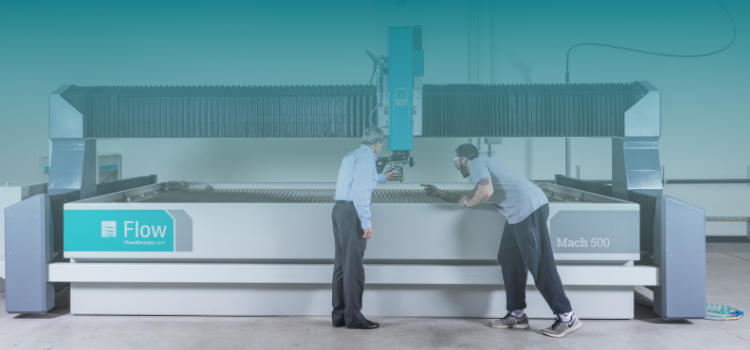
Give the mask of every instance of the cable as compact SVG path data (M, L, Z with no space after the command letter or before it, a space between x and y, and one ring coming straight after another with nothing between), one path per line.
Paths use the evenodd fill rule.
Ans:
M741 320L744 316L744 312L741 311L728 305L712 304L706 303L706 315L704 319L708 320L723 321Z
M722 8L729 17L733 26L733 35L731 40L728 45L719 50L707 53L690 55L676 54L654 52L606 44L594 43L585 43L577 44L569 48L566 59L566 83L569 83L569 63L571 50L580 46L595 46L611 48L624 50L634 52L654 55L672 57L688 58L705 57L720 53L731 47L736 37L736 24L728 10L718 1L715 2Z
M379 60L371 51L367 50L366 49L366 53L373 61L373 69L370 80L368 85L372 85L372 82L378 67L381 64Z
M377 127L377 125L374 125L371 120L371 118L375 110L377 110L378 107L376 106L371 112L368 118L368 121L371 127L372 126Z

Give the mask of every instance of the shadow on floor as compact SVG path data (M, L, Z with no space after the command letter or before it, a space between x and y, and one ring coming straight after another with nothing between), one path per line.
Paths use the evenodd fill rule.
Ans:
M647 293L650 295L646 295L637 288L635 292L634 319L637 320L654 324L666 324L689 325L693 324L693 322L686 320L667 320L663 319L654 312L653 305L652 293Z
M69 314L70 312L70 291L69 286L56 292L55 299L55 307L47 313L43 314L20 314L14 317L14 319L52 319Z

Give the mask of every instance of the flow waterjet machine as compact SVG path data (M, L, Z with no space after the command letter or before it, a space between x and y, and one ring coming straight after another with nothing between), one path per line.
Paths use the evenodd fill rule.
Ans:
M370 124L385 129L392 156L378 161L402 172L416 137L611 137L613 185L604 189L583 181L561 177L556 184L538 183L550 200L550 234L563 283L581 318L633 318L634 285L654 288L655 311L664 318L703 318L705 311L705 217L702 209L663 195L657 143L660 136L660 92L649 83L537 85L432 85L421 82L425 73L421 27L388 27L386 55L372 55L375 83L358 86L87 87L67 85L50 95L51 170L47 194L34 196L6 209L7 312L44 313L54 306L54 283L71 283L71 313L78 314L215 315L329 315L333 246L329 219L334 185L301 183L258 184L136 181L103 190L94 183L97 138L355 138ZM373 219L379 233L366 252L367 289L364 313L375 316L496 317L504 315L504 291L496 256L505 219L488 203L469 211L424 195L417 184L383 184L373 193ZM552 317L540 295L529 286L529 316ZM439 184L446 190L468 190L465 184ZM283 219L290 210L300 216L293 221Z

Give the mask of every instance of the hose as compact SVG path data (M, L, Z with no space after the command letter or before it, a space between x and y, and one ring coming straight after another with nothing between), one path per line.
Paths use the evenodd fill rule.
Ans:
M370 126L376 127L378 126L373 124L371 119L373 114L378 107L375 107L370 114L368 118L368 123L369 121Z
M741 311L728 305L712 304L706 303L706 315L704 319L708 320L721 321L730 321L739 320L744 317L744 312Z
M720 2L716 1L719 6L723 9L729 18L733 26L733 35L731 41L724 47L718 50L706 53L696 54L681 54L663 53L643 50L619 46L599 43L582 43L574 45L568 49L566 57L566 83L569 83L569 70L570 52L575 48L581 46L594 46L610 48L623 50L640 53L660 56L673 57L687 58L704 57L714 55L724 51L731 47L735 40L737 31L736 30L736 25L730 13Z

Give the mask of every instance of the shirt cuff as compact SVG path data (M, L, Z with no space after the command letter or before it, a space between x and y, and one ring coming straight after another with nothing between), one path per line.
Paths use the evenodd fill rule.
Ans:
M361 226L363 230L371 228L371 222L369 221L362 221L362 222Z
M385 183L387 180L385 175L383 174L378 174L378 182L381 183Z

